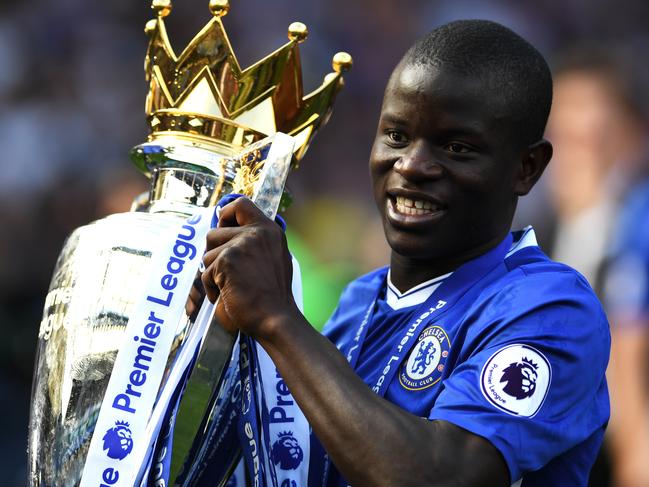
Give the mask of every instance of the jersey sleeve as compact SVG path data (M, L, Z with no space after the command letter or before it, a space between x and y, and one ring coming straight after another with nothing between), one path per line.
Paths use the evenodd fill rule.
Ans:
M606 319L597 300L583 278L568 271L559 281L541 276L526 276L518 282L504 287L491 297L476 305L467 319L472 320L468 327L469 331L453 372L442 384L442 390L429 415L430 420L445 420L489 440L501 453L508 466L513 484L526 473L537 470L562 453L585 441L605 426L609 415L608 395L606 390L605 373L610 346L610 336Z

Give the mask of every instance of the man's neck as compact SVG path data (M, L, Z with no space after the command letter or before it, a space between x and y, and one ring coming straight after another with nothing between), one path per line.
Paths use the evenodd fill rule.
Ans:
M421 283L439 276L446 274L455 270L463 264L483 254L496 247L505 238L500 236L489 241L466 252L448 258L428 259L420 259L401 255L393 251L391 252L390 273L391 282L401 293L405 292Z

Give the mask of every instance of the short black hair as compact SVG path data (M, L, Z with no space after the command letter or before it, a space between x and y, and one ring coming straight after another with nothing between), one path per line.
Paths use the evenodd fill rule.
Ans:
M401 61L411 65L421 65L452 70L479 80L484 84L489 103L496 103L504 110L507 124L513 131L517 143L528 145L540 140L543 136L552 101L552 77L547 63L538 50L515 32L495 22L484 20L460 20L443 25L431 31L413 45L406 53Z

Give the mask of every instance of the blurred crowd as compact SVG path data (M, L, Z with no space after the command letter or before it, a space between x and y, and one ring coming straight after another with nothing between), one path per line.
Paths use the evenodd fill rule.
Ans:
M314 89L331 69L331 56L342 49L351 53L355 60L328 126L318 135L299 169L288 180L296 204L287 213L291 246L303 264L308 317L319 327L326 320L345 281L385 262L388 254L373 207L366 166L385 83L393 66L413 40L437 25L459 18L485 18L503 23L530 40L549 60L555 76L555 99L547 133L556 153L540 186L520 203L517 225L534 224L545 252L577 268L587 277L607 307L613 335L613 354L609 374L613 412L605 453L593 472L592 485L627 487L649 486L649 410L647 364L649 325L649 104L649 81L644 71L649 44L649 3L644 0L549 0L542 3L508 0L408 0L400 3L383 0L231 0L231 9L224 21L241 65L246 67L286 41L286 26L297 19L306 23L311 33L302 50L305 88ZM37 331L45 296L56 257L66 236L76 227L115 212L127 211L134 196L148 189L148 182L128 160L129 148L146 140L144 101L146 90L142 66L147 40L142 28L152 14L146 1L27 0L19 3L0 0L0 333L0 415L2 422L0 466L6 486L26 484L26 442L30 387ZM208 19L207 0L178 0L168 23L173 44L179 52Z

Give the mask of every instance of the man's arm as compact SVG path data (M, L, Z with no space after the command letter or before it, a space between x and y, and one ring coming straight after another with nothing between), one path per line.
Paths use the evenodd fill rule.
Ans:
M323 445L342 474L353 485L447 485L488 486L507 485L508 471L498 451L486 440L444 421L433 421L415 416L379 397L355 374L342 354L324 337L315 332L304 320L291 315L274 319L271 325L273 332L259 341L268 352Z
M308 324L292 300L290 259L283 234L275 224L263 216L249 200L240 199L223 208L218 228L208 234L208 252L204 258L207 269L203 276L203 282L208 298L213 302L220 293L217 311L220 322L229 330L238 329L259 341L269 354L321 442L344 477L353 485L448 485L489 486L508 485L508 469L499 451L486 440L444 421L429 421L415 416L374 394L355 373L337 349Z

